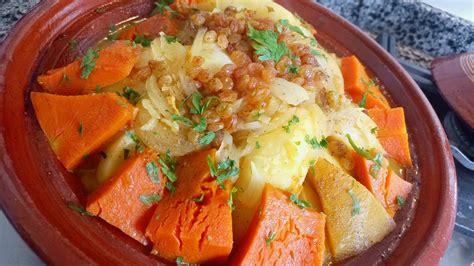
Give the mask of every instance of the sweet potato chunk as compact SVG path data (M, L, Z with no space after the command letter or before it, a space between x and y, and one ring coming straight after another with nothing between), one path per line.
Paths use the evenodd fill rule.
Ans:
M87 204L87 211L103 219L112 225L118 228L128 235L146 246L148 241L145 235L145 231L146 227L149 222L154 210L153 205L161 199L164 189L165 179L161 171L161 166L156 162L157 154L151 151L147 151L141 154L138 154L126 160L123 165L119 168L109 180L89 196Z
M394 229L395 223L388 213L374 196L362 185L349 175L324 159L319 159L315 166L314 174L308 176L320 197L324 213L326 214L326 221L327 231L333 257L337 261L347 258L360 253L381 240Z
M95 66L90 74L87 78L82 78L81 60L77 60L68 65L61 68L50 70L45 74L38 76L37 80L43 89L51 93L65 95L74 95L91 93L95 91L97 87L102 87L110 85L127 77L130 73L137 60L140 52L140 48L134 48L125 41L118 41L105 48L104 50L98 52L98 57L95 61Z
M378 128L377 133L377 137L389 156L400 163L407 166L411 166L412 164L409 147L408 136L405 121L404 110L400 107L385 110L377 109L368 110L368 114L372 120L376 123Z
M385 109L389 109L389 104L377 85L371 83L368 75L364 67L355 55L352 56L344 57L341 62L341 71L343 75L345 91L352 97L353 102L359 104L365 93L366 95L366 102L365 107L368 109L378 108Z
M57 157L68 170L72 170L80 163L83 158L96 150L126 125L133 117L133 106L130 105L125 98L112 93L106 93L94 95L72 96L63 96L46 93L31 92L31 98L36 115L40 125Z
M215 178L211 177L207 160L208 155L215 161L215 150L208 150L184 156L178 162L176 173L178 179L175 183L176 191L158 203L156 210L146 230L146 234L154 244L152 252L174 262L179 255L187 263L224 262L231 251L233 242L232 237L232 224L231 209L228 205L230 186L229 182L223 189L217 184Z
M288 194L270 185L266 185L262 195L262 200L259 212L255 216L237 254L233 259L232 263L238 265L322 265L324 247L325 227L325 215L309 209L302 209L292 202Z

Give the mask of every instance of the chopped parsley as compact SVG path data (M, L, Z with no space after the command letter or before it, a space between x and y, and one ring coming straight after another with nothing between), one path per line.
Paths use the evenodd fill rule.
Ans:
M300 122L299 118L295 115L294 114L291 120L290 120L286 126L282 126L282 128L286 131L284 132L290 133L290 128L291 126L296 124Z
M253 28L249 23L248 27L247 36L254 41L252 47L256 50L256 54L259 55L258 59L262 61L271 60L278 62L284 55L291 54L288 48L284 42L278 42L278 35L275 31L265 30L260 31Z
M318 43L316 39L311 39L310 44L312 46L317 46Z
M301 35L301 36L306 37L300 27L292 25L291 25L287 19L282 19L278 22L283 26L286 27L290 30Z
M315 174L315 165L316 161L313 159L314 160L310 160L309 163L310 170L313 175Z
M134 143L139 143L139 140L136 134L132 131L127 131L126 133L126 137L130 138Z
M175 1L173 0L157 0L159 1L155 1L155 7L153 11L152 10L152 15L159 13L163 15L164 15L166 11L170 12L172 17L179 15L179 13L178 13L171 8L170 5Z
M297 195L298 194L291 194L290 199L290 200L300 208L303 209L311 206L311 205L308 201L300 200Z
M77 212L83 216L96 216L93 214L81 207L77 204L73 202L68 202L67 205L70 209Z
M299 67L295 65L291 64L289 66L288 64L288 69L290 73L297 74L299 73Z
M82 72L81 73L81 78L83 79L87 79L95 67L96 65L96 60L99 56L98 51L91 48L89 48L84 56L81 61L80 67Z
M198 138L197 143L201 145L207 145L211 143L215 138L216 135L215 134L213 131L208 131L206 134Z
M203 115L205 111L206 111L210 104L213 100L218 100L218 98L216 97L208 97L206 101L203 104L202 96L199 92L195 91L191 96L192 105L194 105L190 108L190 112L193 114Z
M152 204L161 200L161 196L157 194L154 194L150 195L140 195L139 199L143 204L148 205L152 205Z
M326 56L319 51L313 48L310 50L310 53L313 55L324 57Z
M305 137L306 144L307 143L314 149L319 149L324 147L325 149L328 145L328 143L326 139L326 138L323 137L321 140L322 141L318 141L316 137L310 138L309 134L308 136L307 134Z
M228 202L227 201L228 206L232 209L230 210L235 210L235 207L233 202L235 194L240 190L236 187L233 187L230 192Z
M252 118L256 121L258 121L260 118L264 113L260 111L262 110L255 110L252 115Z
M405 198L402 198L404 197L398 195L396 198L397 202L397 204L400 208L401 207L405 204Z
M178 265L182 265L183 263L183 257L179 256L176 258L176 264Z
M276 235L276 233L274 232L270 232L268 236L265 240L267 246L270 246L271 242L275 239Z
M211 241L213 239L211 235L208 235L207 238L208 241Z
M369 92L368 90L363 93L361 101L359 103L359 107L364 108L366 107L367 95L368 97Z
M164 156L162 153L159 157L159 162L161 166L161 170L163 174L167 177L168 181L165 186L172 192L175 190L173 184L177 179L176 173L175 173L177 161L171 157L171 153L168 149Z
M260 149L261 147L261 143L260 145L259 141L256 141L255 146L256 149Z
M193 127L193 130L199 133L200 133L204 132L207 127L207 119L203 117L201 117L199 123L195 123Z
M129 86L125 86L127 87L124 87L123 91L120 95L126 98L130 103L135 104L139 101L140 97L140 94L135 90L131 87Z
M164 35L165 41L169 44L178 42L178 40L176 36L166 35Z
M84 125L82 121L80 121L78 131L80 136L82 137L84 134Z
M129 158L130 150L128 149L123 149L123 151L124 155L123 153L124 160L127 160Z
M98 93L102 92L102 87L100 85L96 85L95 92Z
M360 82L367 86L368 90L369 89L375 86L376 85L373 79L369 79L368 81L363 78L362 77L360 81L362 81Z
M377 178L378 174L381 169L383 157L382 153L377 153L374 157L373 161L375 164L370 167L370 174L373 178Z
M149 39L141 35L137 35L134 39L133 43L136 44L141 44L143 48L144 47L149 47L151 44L153 40L154 39Z
M239 174L240 170L239 168L235 166L235 161L228 158L224 160L217 163L217 168L216 168L212 159L209 154L207 157L207 161L211 176L216 178L217 183L223 188L224 186L224 182L228 179Z
M378 127L375 127L371 129L371 133L374 134L376 134L378 130Z
M205 194L204 196L204 192L203 194L202 192L200 196L196 198L192 198L192 201L197 202L198 202L198 203L203 201Z
M193 126L194 124L194 122L190 119L184 116L180 115L173 114L172 117L173 121L177 121L181 122L186 125L189 126Z
M65 73L63 73L63 75L59 85L60 86L64 85L65 82L70 81L70 80L69 76Z
M153 160L152 162L148 162L146 165L146 170L148 175L153 183L158 184L160 183L160 173L157 165Z
M365 158L369 160L373 160L374 158L367 149L363 148L360 147L355 144L352 138L349 134L346 134L346 136L350 144L355 151L360 155Z
M360 213L361 205L360 207L360 202L353 191L351 190L348 191L348 192L353 202L352 215L353 216L357 215Z

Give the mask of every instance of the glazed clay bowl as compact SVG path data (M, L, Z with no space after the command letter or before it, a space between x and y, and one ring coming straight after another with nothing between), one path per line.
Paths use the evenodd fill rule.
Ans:
M88 47L107 34L110 25L138 16L147 16L153 7L151 0L78 0L72 1L44 0L29 14L18 23L0 49L0 150L1 154L0 179L0 194L2 208L18 232L48 264L155 264L165 262L149 254L149 250L115 228L96 218L84 217L69 209L66 203L70 201L85 203L85 195L78 179L64 169L56 159L35 117L29 97L30 90L41 90L35 81L37 74L71 61ZM435 265L444 253L452 233L456 206L456 179L454 165L447 139L440 123L433 110L419 88L398 63L364 33L339 16L310 1L295 1L285 0L280 3L300 15L318 30L318 39L325 47L341 56L355 54L380 80L395 105L404 107L414 160L417 165L409 171L408 179L418 185L405 207L395 218L399 227L382 241L360 255L344 262L348 264L369 265L383 263L402 265L414 264L423 265ZM77 40L77 51L73 53L67 44L72 39ZM95 12L98 6L105 7L106 12Z

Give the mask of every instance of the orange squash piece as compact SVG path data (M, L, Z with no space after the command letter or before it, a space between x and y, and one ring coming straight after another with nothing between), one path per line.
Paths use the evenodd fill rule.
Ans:
M386 185L385 189L386 191L385 198L387 210L393 217L398 209L400 208L399 199L403 202L407 199L412 189L413 184L404 180L391 170L390 169L386 178Z
M359 104L363 97L364 93L368 92L365 105L366 109L371 109L376 108L387 109L389 108L389 104L377 85L373 84L370 84L370 79L364 67L355 55L342 58L341 63L341 71L343 75L345 91L351 96L354 103Z
M159 36L160 32L163 32L168 35L173 35L173 36L177 34L177 27L176 22L170 19L169 16L165 16L160 14L157 14L125 30L119 35L119 39L133 41L138 36L144 37L149 39L153 39Z
M38 76L37 80L45 91L56 94L69 95L87 94L95 91L97 87L104 87L117 82L125 78L129 75L138 59L140 48L134 48L128 43L124 41L118 41L98 52L98 57L95 61L96 65L89 76L85 79L81 78L82 71L80 66L81 64L81 59L76 60L70 64L61 68L50 70L45 74Z
M148 245L148 241L145 235L145 229L150 220L154 210L154 205L162 196L166 180L164 176L161 172L161 168L158 162L156 162L157 154L149 150L141 154L137 154L125 161L109 180L100 187L89 196L87 204L87 211L101 218L144 245ZM146 171L152 164L156 172Z
M288 194L267 184L263 192L261 205L259 211L254 217L247 233L238 251L232 261L233 265L322 265L325 242L325 215L309 209L302 209L292 202Z
M358 181L366 187L385 208L387 207L385 200L385 182L387 174L387 169L382 167L378 170L374 171L376 163L363 157L357 153L353 151L354 167L354 176L356 179Z
M153 242L153 249L152 253L157 254L171 261L175 261L177 257L182 257L186 263L199 263L224 262L227 258L231 251L233 243L231 209L228 205L230 186L228 182L223 189L216 183L215 178L211 177L207 161L208 156L215 161L215 150L208 150L187 155L179 159L176 170L177 179L175 183L176 191L158 203L154 215L146 229L146 235Z
M36 115L40 125L59 161L69 170L74 169L82 160L86 156L96 151L102 145L130 122L133 117L134 107L128 103L126 99L113 93L106 93L93 95L73 96L63 96L46 93L32 92L31 98Z
M383 147L391 158L404 165L411 166L412 164L409 146L408 137L405 121L404 111L401 107L383 110L379 109L372 109L368 111L369 117L376 123L378 128L377 133L377 137Z

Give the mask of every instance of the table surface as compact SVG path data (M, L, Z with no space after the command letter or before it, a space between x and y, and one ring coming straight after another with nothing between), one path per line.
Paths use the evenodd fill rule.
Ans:
M9 222L2 211L0 211L0 266L7 265L45 265L42 261L28 246L21 238ZM441 261L440 265L474 265L474 240L456 232L455 231L446 253ZM0 0L0 41L4 38L5 34L13 24L31 9L33 5L39 2L39 0ZM461 22L461 26L466 25L470 28L469 32L473 32L474 26L466 20L474 21L473 0L461 0L453 1L454 5L446 5L446 1L438 1L432 0L426 1L443 8L445 5L452 12L463 12L458 15L465 17L467 20L458 19L454 19L455 29ZM317 0L353 22L367 29L372 31L369 22L359 21L359 18L351 17L355 11L351 9L351 4L341 5L341 1L337 0ZM450 47L443 53L456 52L467 50L473 50L474 46L474 41L469 39L464 43L462 38L461 43L457 42L457 46ZM416 48L423 50L423 44L418 43ZM456 10L456 5L465 7ZM367 0L361 2L369 5ZM425 47L425 52L431 49ZM429 44L431 45L441 47L436 44ZM369 8L378 8L375 6ZM394 4L392 2L392 9Z

